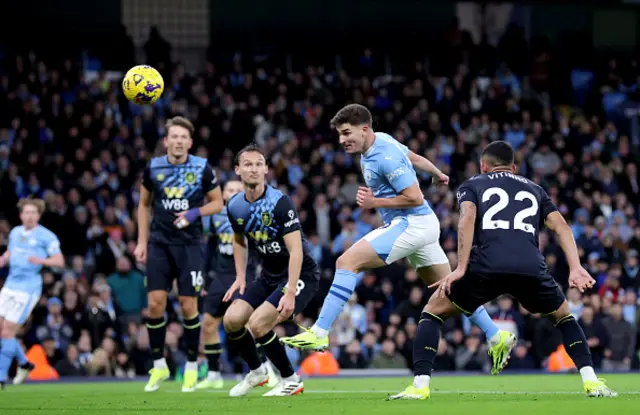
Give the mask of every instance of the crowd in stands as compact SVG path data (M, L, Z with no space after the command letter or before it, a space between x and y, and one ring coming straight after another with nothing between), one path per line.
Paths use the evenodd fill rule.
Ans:
M427 187L428 177L421 175L425 194L441 221L441 243L455 268L457 211L454 195L459 183L479 172L478 153L488 142L504 139L517 148L518 172L543 185L572 226L584 265L598 282L590 293L566 290L573 314L584 328L597 367L613 371L638 368L640 261L638 142L623 123L611 122L597 104L608 92L631 91L640 72L634 61L624 66L614 59L594 71L586 95L594 110L558 105L550 82L551 50L544 42L530 45L512 31L491 54L488 45L474 45L464 33L454 29L446 38L450 59L434 74L422 60L391 75L369 49L354 61L337 68L335 61L286 70L283 62L256 63L248 56L210 62L198 73L187 73L181 64L161 63L166 85L164 95L154 107L138 107L124 100L118 80L109 81L104 70L91 80L78 60L42 61L36 53L5 53L0 68L0 251L5 250L9 229L19 223L15 206L20 197L44 198L48 207L40 222L59 236L68 267L43 271L43 296L20 336L27 348L40 343L50 364L62 375L126 376L145 375L152 365L144 319L147 307L143 265L131 259L137 236L136 213L142 169L150 157L161 153L166 118L184 114L196 124L193 153L210 159L222 182L233 177L232 155L251 140L264 147L270 166L268 182L290 193L299 210L301 222L323 271L322 289L297 322L308 326L315 317L331 281L336 257L370 230L382 225L378 214L355 208L356 188L362 184L358 159L342 152L328 121L342 105L356 101L368 105L375 117L374 129L387 132L416 152L425 155L451 177L450 187ZM341 368L410 368L417 321L430 292L405 262L366 274L332 331L330 352ZM570 366L552 323L503 297L487 307L497 325L518 334L519 340L508 369L568 370ZM483 333L463 317L446 321L435 370L489 371L490 363ZM165 353L173 371L186 361L176 297L171 297ZM542 231L539 242L552 274L565 290L569 268L554 238ZM305 355L288 348L291 359L304 368ZM225 354L224 371L240 366ZM284 325L277 328L281 335L296 328Z

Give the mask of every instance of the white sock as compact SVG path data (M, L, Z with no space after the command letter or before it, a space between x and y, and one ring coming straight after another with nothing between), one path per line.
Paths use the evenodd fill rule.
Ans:
M501 339L500 332L499 330L498 332L488 339L489 344L492 346L498 345Z
M310 330L318 337L322 339L326 338L328 336L329 332L328 330L324 329L318 327L314 324Z
M583 383L587 381L592 381L596 382L598 379L593 368L590 366L586 366L580 369L581 378L582 376Z
M284 381L289 382L299 382L300 380L299 376L295 373L290 376L286 378L283 379Z
M428 387L430 383L430 376L428 375L417 375L419 376L415 376L413 385L414 387L420 389L418 388Z
M161 358L161 359L154 360L154 368L157 369L168 369L168 367L165 358Z
M186 361L185 371L197 371L198 369L198 365L197 361L188 361L187 363Z

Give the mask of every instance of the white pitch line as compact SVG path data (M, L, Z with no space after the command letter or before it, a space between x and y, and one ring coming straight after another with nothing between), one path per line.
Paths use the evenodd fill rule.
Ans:
M585 392L571 391L502 391L480 390L432 390L432 394L445 394L494 395L583 395ZM308 390L305 389L304 393L319 394L391 394L399 393L399 390L375 390L371 391L357 390L318 390L314 389ZM226 390L210 390L201 392L214 394L229 393ZM640 391L627 391L625 392L618 392L622 395L640 395ZM177 390L164 391L164 392L175 393L182 393L181 391Z

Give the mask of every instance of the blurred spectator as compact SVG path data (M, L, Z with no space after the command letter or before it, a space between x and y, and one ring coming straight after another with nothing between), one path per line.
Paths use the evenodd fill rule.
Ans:
M139 272L132 270L131 260L126 256L121 256L116 263L116 271L107 278L107 282L111 290L116 308L119 315L118 319L123 327L128 326L129 322L142 323L142 318L146 314L147 302L147 293L143 276Z
M358 340L353 340L345 347L344 351L340 353L338 360L341 369L363 369L368 367L369 363L364 357L361 350L360 344Z
M595 316L593 306L586 306L582 311L579 323L585 333L595 367L600 368L604 353L609 343L608 331L600 319Z
M55 368L56 370L61 377L70 376L82 376L86 374L85 368L80 361L78 349L75 344L70 344L67 348L65 357L56 363Z
M402 369L407 368L406 360L401 354L396 351L396 345L393 340L387 339L382 342L381 351L376 355L375 355L371 361L371 367L378 369Z
M477 336L470 336L465 339L464 345L459 346L456 351L455 360L455 365L457 370L474 371L478 371L489 372L491 364L488 355L488 346Z
M604 351L604 358L602 362L602 368L606 371L629 371L632 358L633 358L636 344L636 331L633 326L623 319L622 312L622 307L618 304L613 304L609 311L609 317L606 321L605 326L607 330L609 339L608 347Z

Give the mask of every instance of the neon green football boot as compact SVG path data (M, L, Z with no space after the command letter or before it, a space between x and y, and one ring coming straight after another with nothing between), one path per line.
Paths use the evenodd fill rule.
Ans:
M514 334L503 330L499 330L500 341L496 344L491 346L488 352L492 359L492 375L497 375L506 367L511 351L515 347L517 338Z
M305 331L297 335L290 337L284 337L280 339L281 343L290 347L303 350L326 351L329 346L328 336L323 338L319 337L309 329L301 328Z

